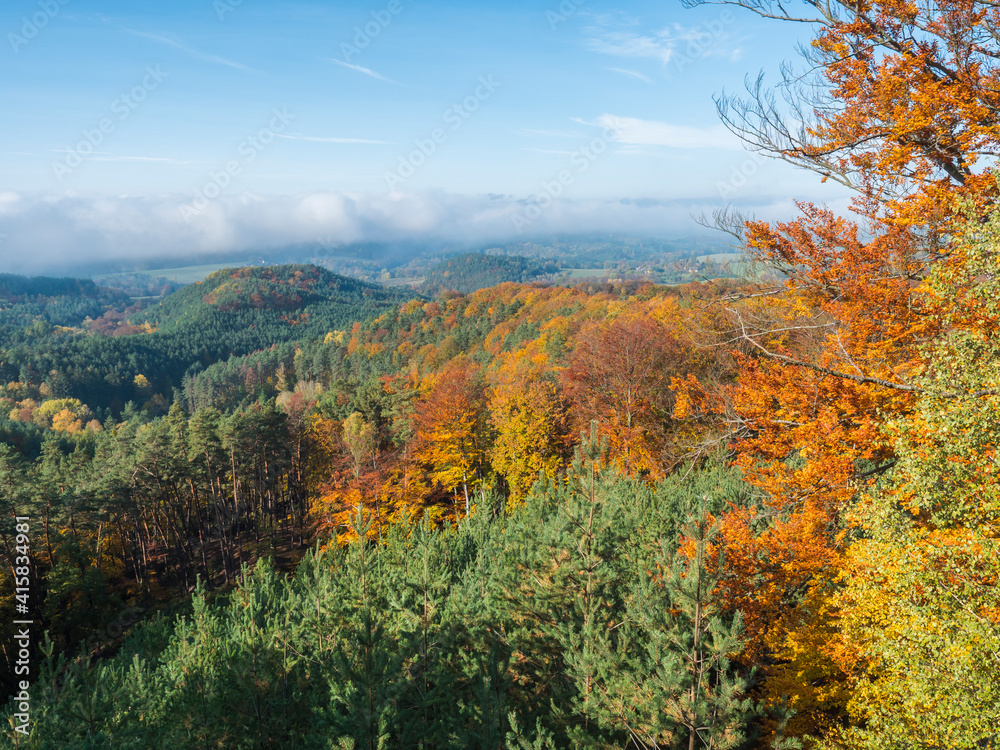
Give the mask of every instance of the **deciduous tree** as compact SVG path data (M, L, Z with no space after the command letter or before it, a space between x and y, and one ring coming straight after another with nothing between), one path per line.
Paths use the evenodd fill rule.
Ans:
M622 317L605 324L597 324L582 332L576 339L570 366L563 375L567 394L571 401L574 423L578 430L585 429L596 420L602 435L608 439L612 461L626 472L661 477L669 460L665 453L667 425L673 406L673 397L669 386L671 375L676 373L682 356L681 346L671 334L648 317Z
M478 368L468 361L458 360L448 365L442 372L428 378L427 391L417 402L414 415L415 437L417 444L415 460L428 466L430 479L446 489L461 488L467 516L471 506L470 487L474 488L482 483L486 477L486 461L489 443L485 409L487 396Z

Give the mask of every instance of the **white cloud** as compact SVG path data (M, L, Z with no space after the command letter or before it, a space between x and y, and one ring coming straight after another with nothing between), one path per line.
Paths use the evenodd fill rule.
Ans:
M138 31L126 29L128 33L155 41L162 44L173 47L204 61L231 67L237 69L249 71L253 69L240 63L215 55L205 53L190 47L170 37Z
M630 70L617 68L613 67L609 67L608 70L622 74L631 77L635 78L651 85L655 85L653 81L648 77L638 72Z
M585 39L586 46L595 52L620 57L657 59L665 65L669 63L675 51L675 39L668 28L651 34L637 34L632 32L612 31L601 31L596 35Z
M635 118L618 116L609 114L603 114L596 119L596 125L614 131L614 140L621 143L633 145L661 146L673 148L704 148L734 150L743 149L741 142L720 124L707 128L697 128Z
M730 14L697 26L687 26L676 23L660 29L640 33L621 29L621 25L635 27L636 23L618 24L618 29L610 28L613 22L608 18L587 29L584 43L591 51L612 56L636 59L653 59L667 65L676 59L684 63L689 63L693 60L716 56L728 57L733 62L741 57L742 51L730 41L729 27L732 22ZM643 78L642 74L623 69L611 68L617 72Z
M318 247L366 241L377 242L440 240L482 242L566 233L622 232L670 237L698 230L690 216L720 206L716 196L678 200L561 199L550 203L522 234L518 233L512 216L523 215L529 200L495 195L466 196L434 191L399 193L361 194L323 192L289 196L271 196L249 193L227 195L208 204L201 213L187 222L180 208L191 201L188 196L100 196L0 193L0 235L7 235L0 245L0 272L28 272L60 275L87 261L183 258L212 253L252 252L291 246ZM760 198L765 215L774 215L769 200ZM780 208L785 217L792 208Z
M329 58L328 61L382 81L393 84L397 83L366 67L350 63L334 58Z

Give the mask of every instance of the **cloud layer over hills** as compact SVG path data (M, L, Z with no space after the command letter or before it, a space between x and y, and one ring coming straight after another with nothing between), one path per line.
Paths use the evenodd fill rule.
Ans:
M691 216L718 206L707 200L566 200L541 194L524 201L501 195L467 196L430 191L382 194L313 193L279 197L247 193L197 200L174 195L105 197L0 193L0 271L56 274L94 262L173 258L177 260L214 253L251 252L291 246L315 246L318 255L348 243L406 241L498 241L566 233L627 232L632 235L671 236L689 234L698 229ZM762 217L772 218L792 213L791 204L761 199L757 205L743 207Z

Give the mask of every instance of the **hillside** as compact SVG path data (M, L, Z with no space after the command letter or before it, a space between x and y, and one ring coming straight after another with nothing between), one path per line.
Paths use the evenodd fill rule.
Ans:
M314 266L298 265L248 269L228 269L217 272L203 282L186 287L142 311L120 292L99 291L91 282L79 282L80 295L39 302L24 295L4 311L13 329L0 345L0 383L20 382L54 398L77 398L102 417L108 409L117 414L129 400L163 412L187 370L280 344L324 336L328 331L364 320L415 295L412 291L394 290L343 277ZM8 282L11 289L35 289L40 282ZM52 328L77 324L78 328ZM61 287L77 289L67 282Z
M122 292L98 286L92 281L72 278L26 277L0 273L0 342L7 346L19 342L35 339L50 332L53 327L74 327L82 325L88 317L97 318L112 309L123 311L131 302Z
M434 296L445 290L452 290L464 293L469 293L506 282L523 283L533 281L559 270L559 264L552 262L542 262L519 256L488 255L480 253L468 253L442 262L428 269L423 282L418 288L423 293Z
M89 280L0 276L0 718L2 750L1000 750L1000 1L785 3L691 0L670 4L501 3L243 4L122 3L108 16L42 0L7 34L16 58L0 195L0 264L4 271L127 262ZM795 38L800 61L785 60L782 42ZM155 42L155 59L134 52Z
M398 290L338 275L317 266L295 265L223 269L212 274L203 281L185 287L133 318L132 323L148 323L156 330L166 334L206 328L231 343L232 353L247 351L252 337L258 349L292 339L309 337L372 316L388 305L414 298L411 290Z
M990 466L996 453L995 403L986 412L951 389L992 394L1000 357L992 340L952 331L938 346L981 367L964 366L958 382L941 354L928 363L928 378L949 378L945 413L934 394L885 398L888 381L858 382L810 368L814 313L851 315L857 338L835 340L869 368L911 349L866 326L878 322L887 287L858 277L848 263L835 278L858 308L841 308L843 297L808 299L793 288L725 279L670 288L636 281L565 286L515 283L399 303L377 288L304 266L223 271L131 317L109 335L89 330L41 333L34 348L52 359L0 388L0 429L17 429L41 446L36 452L0 445L0 477L18 509L31 518L38 582L30 613L67 658L87 639L92 661L44 661L34 731L44 738L101 736L99 747L173 747L191 732L202 744L322 747L380 735L405 748L414 736L463 738L446 746L462 747L483 727L512 746L578 747L579 723L562 720L594 688L621 701L595 704L590 733L608 747L625 747L631 726L644 721L645 747L669 746L677 723L647 714L644 701L676 701L700 684L699 712L716 712L728 732L806 735L848 714L852 674L814 643L833 628L831 581L846 544L830 507L855 508L880 536L846 542L875 578L851 581L848 616L871 623L883 608L912 606L881 594L883 550L893 551L895 528L919 517L893 493L933 512L938 536L995 581L996 543L946 528L972 512L992 519ZM927 298L952 320L984 314L978 301L949 291L996 275L1000 218L941 282L941 298ZM964 669L990 686L997 640L988 616L997 599L985 586L971 615L961 613ZM926 435L919 444L875 438L886 407ZM109 705L130 707L123 721L108 707L81 721L74 705L98 682ZM74 377L103 394L135 393L136 405L118 414L83 396ZM357 685L370 686L379 722L359 714ZM663 664L711 663L712 680L678 667L663 680ZM970 468L939 492L939 465ZM987 715L994 693L966 697L973 711ZM906 616L930 618L951 600L940 598ZM794 367L760 354L762 345L808 364ZM747 320L766 330L755 337L733 338ZM262 719L253 712L262 701L281 710ZM903 300L914 291L903 280L890 289ZM932 563L943 552L933 541L922 554ZM951 428L977 442L957 443L946 436ZM914 498L908 480L934 494ZM796 337L779 338L789 323L800 327ZM796 715L783 725L790 693ZM191 617L151 617L159 609Z

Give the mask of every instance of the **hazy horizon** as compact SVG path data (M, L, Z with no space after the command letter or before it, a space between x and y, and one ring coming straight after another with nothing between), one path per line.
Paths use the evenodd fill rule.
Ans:
M789 217L795 209L787 194L844 208L847 193L809 173L749 152L719 123L712 96L741 89L745 77L764 69L772 80L800 37L724 5L685 10L679 3L525 2L476 4L387 0L364 5L251 3L238 0L189 0L154 9L121 2L36 0L9 4L0 12L4 98L13 104L0 154L0 271L45 272L71 261L203 256L304 244L413 241L497 242L563 233L621 232L667 238L700 231L692 216L732 203L761 218Z

